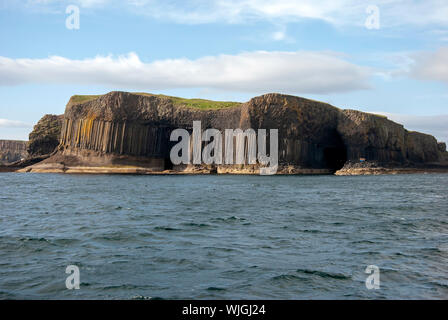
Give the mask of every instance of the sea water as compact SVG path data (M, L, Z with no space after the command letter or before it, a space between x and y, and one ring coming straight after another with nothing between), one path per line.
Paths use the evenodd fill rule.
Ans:
M448 174L423 174L368 176L275 176L209 175L161 176L33 174L0 173L0 298L21 299L359 299L448 298ZM79 268L80 288L71 290L66 288L66 268L70 265ZM366 267L374 265L379 269L379 289L368 289Z

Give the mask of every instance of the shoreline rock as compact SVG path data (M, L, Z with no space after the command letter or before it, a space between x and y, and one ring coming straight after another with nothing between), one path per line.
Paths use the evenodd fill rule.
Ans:
M246 166L242 168L235 168L234 166L220 167L219 168L207 166L189 166L182 168L176 168L169 170L156 170L152 168L145 167L131 166L67 166L62 163L40 163L38 164L24 168L20 168L15 172L24 173L54 173L77 174L119 174L164 175L208 175L212 174L221 175L259 175L259 167L254 167L250 168ZM329 175L333 173L327 169L312 169L287 166L285 167L280 167L275 175Z
M89 174L122 174L145 175L209 175L213 174L220 175L259 175L259 168L247 168L221 167L217 168L197 167L187 168L181 169L177 168L169 170L156 170L152 168L133 166L66 166L61 163L39 163L36 165L29 166L25 168L17 167L10 167L4 171L0 165L0 172L39 173ZM433 173L448 173L448 167L439 166L431 167L405 167L380 167L358 168L344 168L334 172L327 169L316 169L302 168L290 166L284 166L279 168L276 175L329 175L344 176L367 175L400 174Z

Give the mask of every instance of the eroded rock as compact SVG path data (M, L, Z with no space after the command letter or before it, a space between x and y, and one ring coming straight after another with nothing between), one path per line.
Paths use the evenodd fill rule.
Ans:
M20 160L26 158L28 154L27 151L27 141L9 140L0 140L0 164L6 165Z
M28 151L29 157L36 157L45 155L50 154L54 151L59 144L59 140L63 121L63 115L52 115L48 114L43 116L34 127L32 132L29 134L29 138Z
M409 168L413 165L436 164L443 158L441 148L433 136L407 131L404 127L382 116L351 110L342 110L325 103L288 95L268 94L256 97L245 103L233 103L228 108L202 109L192 108L184 99L146 94L138 94L123 92L111 92L105 95L86 99L72 98L67 105L64 117L48 117L39 125L45 133L51 132L51 143L42 143L39 151L48 146L48 150L54 147L57 135L57 124L63 121L57 152L44 162L48 171L52 163L63 164L67 173L75 167L94 168L118 172L130 167L139 168L134 170L149 172L234 173L258 174L257 166L219 165L213 168L188 166L171 166L169 159L169 152L173 144L169 139L171 131L178 128L191 130L193 121L198 120L202 122L202 129L215 128L222 132L226 129L278 129L279 139L279 173L291 174L308 173L331 173L343 168L344 164L361 162L374 163L381 169L384 165ZM373 168L358 168L365 171Z

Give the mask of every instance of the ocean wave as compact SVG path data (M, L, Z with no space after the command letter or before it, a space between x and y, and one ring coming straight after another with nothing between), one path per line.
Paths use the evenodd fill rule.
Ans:
M319 270L301 269L297 269L296 272L303 274L311 275L315 275L324 278L329 278L341 280L348 280L352 279L352 276L346 275L339 273L326 272L324 271Z

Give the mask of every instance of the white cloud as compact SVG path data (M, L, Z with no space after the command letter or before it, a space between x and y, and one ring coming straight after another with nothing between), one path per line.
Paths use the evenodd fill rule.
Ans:
M387 81L393 80L399 78L409 78L426 81L436 81L448 84L448 47L441 47L434 51L406 51L389 53L376 52L370 56L365 56L364 63L376 65L382 64L381 68L375 68L375 75L380 77Z
M21 121L12 120L4 119L0 119L0 128L28 128L33 126L29 124Z
M318 19L324 20L328 22L336 23L336 16L343 13L342 7L345 7L345 12L353 10L345 4L354 1L346 0L338 0L340 1L328 0L318 1L304 0L297 1L291 0L279 0L275 1L269 0L227 0L197 1L182 2L182 5L174 1L159 1L141 0L138 2L139 12L158 18L168 19L180 23L189 23L193 24L202 23L222 22L229 23L241 23L247 21L265 20L274 21L279 19L291 21L307 18Z
M448 46L443 48L439 48L436 52L429 52L419 53L414 55L414 63L411 69L410 74L417 79L428 80L440 81L444 82L448 84Z
M27 6L65 6L69 4L73 4L78 5L82 7L88 8L93 7L103 7L106 5L110 5L115 1L111 0L58 0L28 0L25 2Z
M181 1L182 5L175 1L168 1L141 0L137 1L128 1L129 4L138 3L138 11L155 17L168 19L182 23L199 23L216 22L239 23L249 20L286 21L296 21L304 19L318 19L336 25L355 25L363 27L366 20L369 15L366 11L368 5L373 4L379 7L382 27L411 25L426 25L431 24L448 25L448 2L441 0L428 0L424 1L414 0L377 0L372 3L366 2L362 3L358 0L322 0L318 1L312 0L209 0Z
M248 21L254 21L265 20L270 22L291 21L297 21L303 19L318 19L336 25L354 25L363 26L368 14L366 10L368 5L373 4L379 7L381 19L381 27L414 25L421 26L433 24L444 26L448 25L448 2L443 0L427 0L423 1L417 0L378 0L362 3L358 0L323 0L319 1L311 0L192 0L188 1L148 0L65 0L61 1L51 0L31 0L27 2L45 6L58 6L70 4L76 4L88 8L93 7L126 8L138 13L165 20L169 20L179 23L195 24L219 22L230 23L242 23Z
M381 114L387 116L391 120L404 125L405 128L409 130L430 134L436 137L440 141L448 142L448 114L429 116L408 115L383 112L372 112L376 114Z
M278 25L277 27L276 25L276 30L269 35L271 40L278 41L283 41L291 43L293 43L295 42L294 38L290 37L287 33L287 30L285 25Z
M272 36L271 34L273 40L279 41L284 40L286 39L286 35L285 31L281 30L282 31L276 31L272 33Z
M0 56L0 85L4 86L26 84L26 83L41 84L51 83L88 84L103 85L115 88L152 90L157 89L188 88L206 88L255 93L263 93L277 91L287 93L322 93L344 92L368 88L369 69L343 60L340 54L302 51L296 52L275 52L257 51L231 55L208 56L193 60L184 58L159 60L148 63L143 63L134 52L124 56L102 56L81 60L74 60L57 56L41 59L13 59Z

